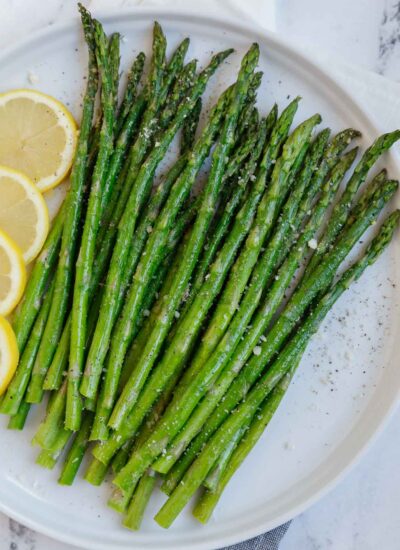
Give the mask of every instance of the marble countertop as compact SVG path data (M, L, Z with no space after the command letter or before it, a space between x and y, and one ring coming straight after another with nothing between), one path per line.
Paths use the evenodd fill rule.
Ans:
M393 417L386 429L362 461L337 488L307 511L294 520L281 545L281 550L374 550L380 548L391 550L399 549L400 529L399 511L400 505L400 472L398 466L400 462L400 410ZM317 0L277 0L270 14L270 27L304 46L314 46L317 40L320 51L400 82L400 2L396 0L336 0L328 3ZM0 4L0 46L5 46L23 34L75 15L76 3L65 0L2 0ZM0 513L0 550L73 550L70 546L55 541L32 531L5 516ZM83 3L92 8L110 9L110 0L89 0ZM113 0L112 9L130 5L131 0Z

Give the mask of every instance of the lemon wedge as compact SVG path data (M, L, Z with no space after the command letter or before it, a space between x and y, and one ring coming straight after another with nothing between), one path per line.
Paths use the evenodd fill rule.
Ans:
M54 187L64 179L70 169L74 156L77 132L75 121L65 106L57 100L45 94L30 89L19 89L0 94L0 165L5 165L25 174L32 180L41 192L46 191Z
M33 183L23 174L8 168L0 166L0 228L19 246L26 264L32 261L39 253L47 236L49 228L49 218L47 206L42 196Z
M26 282L26 269L22 254L18 247L7 234L0 230L0 315L7 316L16 307L22 296Z
M19 354L15 335L8 321L2 317L0 317L0 396L4 393L8 386L16 370L19 358Z

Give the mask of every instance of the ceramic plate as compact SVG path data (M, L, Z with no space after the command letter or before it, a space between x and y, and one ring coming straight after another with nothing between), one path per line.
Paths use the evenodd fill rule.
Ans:
M381 427L396 403L400 385L400 371L394 345L400 319L398 282L399 246L392 245L373 267L338 302L309 347L287 397L261 440L227 488L213 518L206 527L198 524L187 510L168 531L160 529L151 518L165 498L161 493L155 494L140 532L133 533L122 528L119 517L105 505L110 487L94 488L79 478L72 488L57 486L58 471L49 472L35 465L36 449L29 445L42 411L33 411L23 434L6 431L6 418L1 418L0 473L0 507L2 511L35 529L80 547L102 550L139 549L157 550L161 548L178 550L219 548L260 534L295 516L331 488L356 460ZM108 31L119 30L124 36L122 51L124 68L139 50L150 51L152 23L156 17L166 30L170 52L185 35L191 36L190 56L205 64L213 52L232 46L237 51L222 67L209 85L210 101L235 78L240 58L253 40L261 45L260 67L266 73L260 91L260 110L265 113L276 100L282 108L293 96L302 95L297 122L319 111L323 116L323 124L336 131L350 125L362 131L364 148L379 134L353 100L325 73L272 35L264 34L241 24L191 15L137 10L101 17ZM49 28L0 57L0 84L2 90L29 85L26 77L30 71L39 77L36 87L59 98L79 117L86 57L79 24L77 20L66 26ZM395 158L386 155L384 162L393 176L400 175Z

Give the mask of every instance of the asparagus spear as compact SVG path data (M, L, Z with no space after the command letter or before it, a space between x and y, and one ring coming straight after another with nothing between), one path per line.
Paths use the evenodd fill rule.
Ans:
M111 371L108 371L106 378L106 388L108 385L108 390L106 393L109 395L115 395L117 387L118 379ZM152 317L148 318L147 325L149 328L153 326L154 321L156 317L155 312L159 310L163 301L162 297L159 302L160 303L159 307L155 309L152 313ZM170 276L166 282L166 288L161 295L169 295L169 289L167 290L173 279ZM106 420L111 412L111 407L105 403L103 409L104 414L107 413ZM144 331L139 339L143 341L142 335L146 340L149 334L147 331L146 337ZM132 349L133 354L137 356L137 346ZM236 161L233 158L229 166ZM133 361L128 361L127 367L128 365ZM127 369L124 370L127 372ZM229 173L229 167L228 170Z
M162 134L165 129L173 118L180 103L195 82L196 78L196 74L197 60L192 60L184 67L178 75L159 118L158 126L159 126L158 134ZM193 113L190 113L184 123L185 124L191 117ZM155 140L157 142L158 137L156 133ZM196 106L199 101L197 99Z
M66 307L62 310L63 316L57 319L56 330L53 334L50 324L53 324L52 313L55 307L53 303L48 322L38 355L37 361L34 367L33 375L31 383L29 387L29 393L28 397L31 402L37 402L41 400L43 393L41 389L42 384L55 351L55 342L60 336L63 322L66 311ZM93 31L90 35L92 42L92 56L95 56L95 48ZM94 278L98 277L102 267L100 264L100 269L96 269L94 265ZM82 12L85 16L91 25L90 15L82 8ZM65 279L66 274L66 270L62 270L59 263L58 271L62 271ZM66 295L63 295L63 305L66 305ZM81 180L84 180L83 168L81 171ZM67 254L69 261L68 265L71 266L70 254ZM73 187L68 196L67 201L72 194ZM81 128L80 139L84 136ZM79 211L75 209L75 219ZM162 41L158 45L162 50ZM112 177L106 181L113 182ZM49 338L51 341L51 346L48 345ZM70 269L68 272L70 282ZM113 168L118 168L116 163ZM103 202L102 208L106 206ZM79 153L79 143L78 145L78 153ZM78 154L77 159L81 156ZM104 254L102 259L104 260Z
M205 288L200 291L195 300L196 307L195 323L192 316L189 323L192 331L192 340L195 338L201 326L202 321L214 298L221 288L223 281L239 247L250 227L257 204L260 200L265 183L264 178L259 178L258 185L254 186L253 192L250 195L249 199L243 207L232 230L228 239L224 245L223 249L210 270L210 276L205 283ZM253 154L250 158L248 162L243 168L240 178L244 186L253 173L264 143L267 131L267 125L262 123L261 130L258 134L258 142ZM142 373L139 359L139 366L133 371L129 380L128 384L133 385L137 383L136 376L137 372L142 380ZM181 335L181 329L186 330L186 325L179 323L176 333ZM149 408L145 409L141 409L141 419L143 419ZM153 401L157 398L160 392L160 388L158 388L153 397ZM115 392L106 392L113 403L112 395L115 396ZM147 360L146 353L146 349L143 353L143 357L145 361ZM169 346L175 346L172 340ZM192 344L189 342L187 348ZM114 374L112 381L116 378ZM110 410L112 405L108 405Z
M17 342L20 354L22 354L30 333L32 327L39 312L42 302L42 298L49 280L49 278L58 258L65 215L65 206L63 205L58 213L41 252L35 263L34 267L28 281L23 300L18 310L13 323L13 327Z
M309 186L306 194L299 207L301 214L297 216L295 225L293 223L291 234L294 235L297 231L301 221L308 212L321 183L329 170L337 161L338 156L343 149L347 146L349 139L359 134L350 129L337 135L328 147L319 167L318 171L314 171L313 181ZM141 398L122 429L113 433L108 441L96 447L93 451L94 455L99 459L108 463L116 450L135 433L137 426L138 411L143 405L143 400ZM266 275L266 279L271 267L268 268L270 254L268 250L264 255L267 260L267 266L261 266L259 272ZM177 380L176 376L171 378L168 387L167 393L170 394L175 387ZM180 479L181 474L178 467L178 471L171 474L175 478ZM149 394L149 390L146 388L143 395L143 399ZM182 467L184 472L186 467L180 460L179 467ZM278 265L286 254L285 252L278 260ZM309 164L308 172L311 169L315 160ZM181 386L174 392L178 394ZM286 243L286 251L290 245ZM291 242L290 235L287 240ZM186 459L186 454L182 459ZM185 382L182 387L186 386ZM222 318L219 322L223 322ZM266 273L264 267L267 269Z
M126 379L126 373L131 371L133 369L129 365L134 363L141 353L155 320L158 316L160 312L164 298L160 297L158 306L152 311L150 316L146 321L146 327L144 327L131 349L129 356L122 374L121 381ZM171 384L166 393L166 399L164 394L155 408L154 412L159 409L159 404L164 408L163 402L167 403L174 387L174 381L171 379ZM231 176L236 168L238 161L237 154L230 161L224 176L227 178ZM169 288L172 282L174 274L174 269L172 268L164 289L161 293L161 296L165 296L169 294ZM272 126L274 118L274 109L272 114L269 118L267 127ZM243 153L239 151L239 157L243 158ZM208 255L209 262L211 263L212 256Z
M227 112L220 139L213 154L209 177L203 195L202 204L195 222L192 234L171 290L170 300L164 304L163 310L154 328L136 371L140 376L131 388L129 382L123 391L114 409L109 423L111 427L118 428L129 413L140 389L144 382L151 367L156 359L163 341L173 320L174 314L183 294L195 266L209 226L221 187L223 173L227 158L234 142L234 134L238 116L249 87L250 77L258 60L259 52L258 46L254 44L243 59L237 82ZM135 317L138 305L141 301L144 291L143 284L144 280L143 275L144 270L139 264L129 296L121 317L116 325L110 350L115 371L120 369L130 342L129 326Z
M122 163L124 159L126 150L136 126L146 104L145 91L140 96L128 114L123 124L123 115L121 111L118 122L122 127L110 163L105 191L102 197L102 226L99 233L100 244L94 265L93 274L91 281L90 293L92 294L99 284L105 268L108 264L109 256L113 246L115 232L127 198L128 186L123 186L124 180L124 172L120 174ZM47 374L44 384L45 389L58 389L60 382L60 376L67 364L67 359L65 351L69 346L70 330L70 319L68 318L61 339L52 363ZM114 182L116 182L114 194L111 194ZM175 177L171 171L172 183ZM182 169L177 166L178 172Z
M20 405L17 412L14 415L10 417L9 422L7 428L15 430L23 430L28 415L30 410L30 404L23 400Z
M203 482L203 486L209 491L213 492L217 489L219 482L223 475L237 446L248 429L248 426L242 426L234 435L229 443ZM281 384L282 379L273 391L274 393ZM172 492L172 489L171 492L167 493L169 496ZM255 415L258 416L259 412Z
M156 479L154 475L150 473L144 475L141 479L136 490L129 506L128 512L123 521L123 525L128 528L134 530L139 530L144 514L145 510L155 485Z
M114 137L117 135L115 130L118 123L118 118L117 120L118 112L118 97L120 76L119 72L120 64L120 38L121 40L120 33L116 32L111 35L109 40L108 49L107 55L110 69L111 89L112 98L114 106L114 122L113 129ZM104 118L104 111L103 114L103 120Z
M97 486L101 485L107 473L108 465L104 465L104 464L93 457L89 466L84 476L85 480L92 484L92 485Z
M181 154L185 154L193 148L195 141L195 136L202 108L202 101L200 97L196 103L194 108L186 120L182 127L181 146L180 148Z
M104 235L100 228L99 236L100 244L93 267L93 274L91 280L90 293L91 297L100 283L108 263L114 240L115 228L121 214L121 208L115 208L114 196L118 196L124 178L118 177L129 141L145 105L144 98L139 98L129 115L118 139L111 159L105 188L102 198L102 221L104 229L110 224L109 230ZM42 389L58 389L61 380L60 376L67 366L68 357L67 352L70 342L71 320L71 314L68 315L62 334L51 364L46 374L36 365L31 383L31 394L35 402L41 400ZM115 193L112 193L115 184ZM123 189L121 195L124 195Z
M75 158L71 174L71 188L66 200L65 215L58 266L55 277L55 285L53 298L48 318L36 359L37 369L40 373L46 373L55 351L61 334L71 292L71 286L78 242L78 232L82 209L82 203L88 155L88 146L93 116L95 97L98 85L98 74L95 53L94 32L90 16L83 6L79 4L85 36L89 50L88 77L86 93L84 98L82 119Z
M89 436L92 424L93 416L90 412L85 412L83 420L80 429L74 437L73 442L69 450L62 469L58 482L63 485L72 485L80 466L89 441Z
M135 268L140 254L148 235L148 230L154 222L161 208L167 197L172 185L184 168L188 158L182 155L171 169L163 182L159 185L155 194L147 208L147 215L142 218L140 227L135 235L135 245L131 253L129 258L125 276L125 281L122 286L125 288L130 280L131 274ZM172 91L170 99L167 106L163 112L163 118L164 124L171 116L171 111L173 114L182 94L186 92L188 85L193 82L193 78L196 65L195 61L187 64L178 79L179 88ZM96 348L100 349L99 354L105 353L105 351L101 351L101 346L105 339L104 321L99 320L99 324L103 327L101 333L97 332L90 352L93 357L95 353ZM93 390L88 389L89 382L87 378L91 369L91 357L88 361L86 372L82 385L82 391L84 394ZM119 308L111 318L109 318L109 322L113 324L119 312ZM164 111L168 111L167 115L164 115Z
M197 268L195 280L191 285L189 298L185 298L185 302L181 313L182 317L187 309L191 299L193 299L199 289L209 267L215 256L219 244L228 228L229 222L234 212L236 202L239 201L244 187L243 182L235 187L232 196L231 200L216 229L212 231L212 240L208 241L205 252L198 264L202 266ZM132 369L138 358L141 354L157 317L161 310L161 305L164 299L163 296L168 296L177 265L174 263L167 281L163 288L158 304L151 312L139 334L133 343L125 361L121 375L120 388L124 386ZM230 160L224 175L224 182L231 177L238 168L242 161L254 147L257 137L256 133L238 149ZM273 109L267 123L267 127L272 126L275 119L275 109ZM202 272L202 276L198 277L200 271Z
M87 210L83 230L81 243L76 265L72 310L71 335L66 412L65 424L68 429L75 431L80 428L82 409L82 399L79 392L79 387L84 360L85 346L87 335L87 320L88 314L91 271L95 255L96 239L100 223L101 211L101 198L104 193L107 175L107 167L113 149L116 102L115 87L113 80L114 70L118 73L119 55L116 68L112 66L113 59L108 57L107 38L99 22L94 21L97 64L101 80L101 109L103 113L99 144L99 149L93 173Z
M108 273L104 298L102 306L103 318L99 319L98 326L105 342L101 349L94 348L90 350L86 369L86 376L82 381L81 392L87 397L93 397L96 393L112 327L112 317L120 291L123 276L129 251L129 242L131 238L139 215L140 209L150 190L155 170L165 153L177 130L193 107L198 98L203 92L208 80L220 64L230 52L226 51L216 55L206 69L201 73L191 91L187 100L181 103L175 117L161 139L151 152L142 166L136 179L119 225L117 241L115 246Z
M118 111L117 122L115 129L115 134L118 135L122 129L123 125L129 114L137 96L137 89L143 73L145 58L146 58L144 53L140 52L135 59L128 75L126 88L123 100Z
M34 437L34 442L43 448L48 450L52 448L54 445L60 430L60 427L63 427L63 423L65 411L66 396L67 388L67 380L65 379L59 390L55 392L49 401L48 408L46 412L46 416L40 424L38 429Z
M292 338L267 372L249 393L246 399L226 421L214 435L184 477L183 483L178 486L156 516L156 520L162 527L169 527L179 513L205 478L215 462L238 429L250 422L260 405L286 372L290 371L293 364L304 351L309 341L336 300L349 286L353 280L358 278L367 266L374 261L381 251L390 241L400 216L396 211L387 220L382 229L382 233L372 242L371 247L361 261L355 264L325 296L306 320L299 331Z
M301 148L303 143L300 138L301 134L305 131L304 142L308 141L306 135L311 130L307 127L300 126L289 140L282 156L277 162L273 172L270 189L265 195L258 214L258 224L248 238L245 249L235 264L223 294L220 299L191 366L184 379L183 384L189 375L200 369L218 343L225 331L240 302L241 297L262 247L274 225L280 204L285 196L285 185L288 189L290 171L296 158L300 155ZM275 161L279 149L286 136L297 107L298 100L294 100L280 116L281 125L276 128L275 139L275 145L272 149L271 162ZM295 145L298 138L298 150L293 150L293 142ZM274 196L278 197L278 201L270 200ZM262 225L266 216L268 223Z
M34 364L50 310L54 288L54 280L53 280L42 306L36 319L28 342L20 358L17 370L8 388L1 405L1 411L3 414L16 415L23 401L26 390L28 386Z

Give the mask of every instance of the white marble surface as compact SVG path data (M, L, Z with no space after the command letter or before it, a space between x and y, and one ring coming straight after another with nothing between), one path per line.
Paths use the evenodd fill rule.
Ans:
M281 546L281 550L374 550L378 549L395 550L399 549L400 529L399 509L400 505L400 444L400 410L394 416L385 431L359 465L337 488L310 509L294 520ZM264 16L269 18L269 26L300 44L313 48L317 42L320 51L348 62L381 74L400 82L400 2L392 0L336 0L332 3L319 0L276 0L275 6L268 0ZM0 0L0 46L5 46L30 31L75 15L76 5L69 0ZM0 550L68 550L73 548L31 531L0 514ZM88 0L85 4L92 9L116 9L131 4L130 0ZM240 7L241 0L236 0L235 4Z

